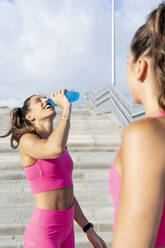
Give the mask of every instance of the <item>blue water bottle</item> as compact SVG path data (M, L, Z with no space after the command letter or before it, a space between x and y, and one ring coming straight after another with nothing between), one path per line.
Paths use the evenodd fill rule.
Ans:
M66 97L67 97L70 102L73 102L79 99L80 95L80 93L79 92L74 90L69 90L71 91L65 91L64 93ZM53 106L58 106L58 105L54 103L54 101L50 98L49 97L48 103L49 103Z

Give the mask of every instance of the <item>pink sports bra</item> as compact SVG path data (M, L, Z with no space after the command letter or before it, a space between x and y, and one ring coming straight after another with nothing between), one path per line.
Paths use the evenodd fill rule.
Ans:
M122 177L121 176L118 172L115 167L115 163L113 163L110 168L110 170L108 176L108 182L109 190L114 202L114 220L112 225L112 229L114 230L116 225L116 222L118 207L120 195L120 190ZM164 202L164 206L161 219L159 228L155 245L158 246L165 246L165 234L164 236L165 230L165 200ZM152 117L165 116L165 111L152 116ZM120 147L117 151L116 157L122 148L123 147Z
M73 185L72 179L73 161L67 149L64 149L64 153L59 157L58 158L46 159L40 159L36 161L33 165L26 167L24 167L25 176L30 186L33 195L34 194L44 192L55 189L66 187L72 187Z

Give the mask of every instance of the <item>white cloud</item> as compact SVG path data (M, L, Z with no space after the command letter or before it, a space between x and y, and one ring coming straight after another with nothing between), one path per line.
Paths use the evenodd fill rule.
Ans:
M23 99L32 94L39 93L44 93L49 94L61 88L74 88L79 89L82 97L80 103L83 100L85 91L90 83L95 90L100 89L110 83L111 77L111 13L110 8L111 4L109 0L48 0L31 0L25 1L19 0L15 0L15 4L11 4L10 1L0 0L0 36L1 34L0 49L1 56L0 65L1 80L0 93L0 98L11 97L18 97Z
M32 94L49 94L61 88L75 88L79 90L81 95L79 103L83 102L85 91L90 84L96 91L111 83L111 0L46 0L30 0L26 1L18 0L0 0L0 55L1 53L0 68L1 81L0 88L0 104L4 102L4 99L19 98L21 103L27 97ZM116 85L122 93L130 96L130 92L128 88L125 74L126 68L127 57L131 40L137 28L145 22L145 19L152 9L157 7L161 0L141 0L137 1L127 0L117 0L116 19Z

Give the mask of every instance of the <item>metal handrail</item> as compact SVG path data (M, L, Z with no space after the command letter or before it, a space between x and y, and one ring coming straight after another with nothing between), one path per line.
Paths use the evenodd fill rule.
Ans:
M108 85L108 86L104 88L97 92L93 92L95 91L90 87L88 87L86 93L85 97L86 105L94 110L96 114L102 114L108 112L112 112L122 125L125 126L132 122L145 117L145 115L144 106L141 104L129 103L121 94L117 89L117 88L112 85Z

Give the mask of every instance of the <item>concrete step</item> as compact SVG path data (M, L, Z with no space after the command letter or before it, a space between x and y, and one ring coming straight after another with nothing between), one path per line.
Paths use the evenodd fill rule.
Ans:
M76 196L80 203L85 202L91 202L91 201L96 204L100 201L104 202L106 205L110 205L112 201L109 194L108 189L102 190L97 191L97 195L96 192L96 188L94 191L94 189L90 192L86 192L84 189L83 193L81 190L76 190L75 188L74 193L75 197ZM30 191L24 191L24 195L19 193L22 193L20 192L12 190L14 191L10 193L9 192L9 191L3 193L5 194L0 193L0 204L4 204L2 205L9 204L15 204L19 203L19 204L32 202L34 201L33 199ZM3 200L2 198L3 195ZM6 193L6 197L5 195Z
M74 170L79 170L77 169L83 170L87 170L85 169L92 170L97 169L101 170L105 169L109 169L114 161L114 159L111 159L106 162L102 161L101 162L97 161L89 162L91 161L82 162L84 161L75 162L73 159L74 165ZM11 170L19 173L19 171L23 171L23 168L21 164L16 162L11 162L13 163L0 163L0 174L1 174L5 171L9 171Z
M1 228L3 224L7 225L8 224L26 224L31 217L33 213L34 209L34 203L24 204L25 203L21 204L11 204L9 207L8 205L5 209L5 205L1 206L0 211L0 216L1 222L0 221L0 226ZM109 225L109 223L112 223L113 219L114 209L112 203L110 204L101 204L98 202L94 204L90 204L90 202L86 202L86 204L82 203L84 202L79 202L80 205L83 211L90 220L91 221L96 222L100 224L105 223Z
M25 179L25 175L24 171L18 170L20 171L13 170L9 170L11 171L1 171L0 178L0 180L14 180ZM80 172L74 171L73 174L73 179L76 178L83 178L84 176L82 172Z
M4 236L0 236L0 248L23 248L23 235L6 235ZM75 247L82 248L91 248L93 247L89 242L85 233L81 232L82 233L76 233L75 236ZM99 232L98 234L106 243L108 247L110 246L110 242L112 242L113 236L113 232Z
M77 168L82 169L87 169L85 168L92 169L96 169L96 168L100 169L109 168L110 166L114 161L116 154L116 150L120 148L118 146L118 148L112 151L99 151L91 152L87 150L87 151L76 152L74 151L69 151L70 154L74 163L74 168L77 169ZM0 155L0 170L23 170L23 166L22 166L19 153L17 154L11 153L13 154L7 153L3 153L1 154Z
M110 215L114 208L114 203L112 197L111 199L111 195L107 194L107 192L103 192L99 193L96 196L94 192L86 195L85 192L80 195L81 192L75 192L74 194L78 201L80 205L80 206L84 207L83 206L84 201L88 206L84 208L89 217L94 218L104 218L103 216ZM31 208L31 213L34 206L34 201L31 195L25 195L21 197L19 192L19 196L12 194L14 195L12 195L8 193L3 199L0 199L0 204L5 207L2 210L0 215L3 216L6 208L7 210L10 206L14 208L17 208L19 204L22 204L22 209L24 209L24 204L30 204L29 208ZM104 202L104 205L100 204L100 202ZM92 206L89 205L92 200ZM104 211L106 212L102 212L102 209L106 210ZM22 212L18 209L18 213ZM1 198L3 196L1 195L0 195Z
M73 180L76 179L85 178L83 179L88 179L92 180L97 178L98 180L102 180L103 178L107 178L111 165L107 164L107 165L103 165L97 164L99 165L94 164L96 165L93 165L92 170L89 170L88 166L87 164L85 169L85 165L81 165L81 167L80 169L79 164L73 171ZM0 181L3 180L24 180L22 179L26 180L25 175L25 173L23 167L18 170L1 170L0 177ZM95 169L97 165L99 169ZM81 168L83 167L83 171ZM107 166L107 168L105 167ZM103 168L105 169L102 169Z
M114 152L120 147L121 143L120 139L118 142L109 143L106 138L106 140L102 140L98 143L91 142L91 143L86 140L85 139L83 143L80 143L82 138L78 137L72 142L67 142L67 145L69 152L107 152ZM0 142L0 156L5 154L9 156L12 155L16 154L16 155L20 156L19 150L17 149L13 149L7 144L1 144Z
M23 222L13 223L4 223L0 224L0 236L11 235L22 235L24 232L28 223L28 220L27 220L22 223ZM105 232L109 232L113 231L112 228L112 221L106 222L97 222L90 220L94 225L95 230L98 232L100 231ZM78 224L74 222L74 229L76 233L81 231L80 225L79 227Z
M103 178L100 180L93 178L91 182L90 178L89 180L85 180L80 178L76 178L73 180L74 184L74 189L75 191L79 191L79 189L82 193L85 192L85 193L90 192L88 193L96 192L96 184L97 186L97 192L103 192L107 191L108 185L107 178ZM0 195L2 191L3 192L18 193L23 192L31 192L29 185L29 184L26 180L22 179L18 180L0 180ZM108 178L108 175L107 176Z
M33 197L30 191L26 192L11 192L7 191L9 192L0 192L0 205L6 207L6 208L10 205L16 207L17 207L18 204L27 204L31 203L31 205L34 201ZM74 189L74 194L78 200L81 205L83 202L87 202L89 204L91 203L97 206L97 203L103 202L105 204L109 206L113 203L111 196L107 191L109 190L102 191L97 193L97 195L96 195L96 191L91 193L86 193L84 190L82 194L80 190L75 191Z
M74 177L73 179L75 182L76 183L75 179L78 178L78 179L82 177L86 179L90 179L90 181L96 180L95 179L96 177L100 179L101 180L107 180L108 174L111 167L113 160L112 162L106 165L96 164L92 166L92 164L88 169L87 164L83 164L75 165L75 162L74 164L73 177ZM14 175L18 173L19 174L23 176L24 172L23 167L18 170L10 170L12 169L6 170L0 170L0 176L2 177L9 174ZM22 179L20 178L19 182L28 182L27 179L23 178ZM3 182L5 183L5 179L1 178L0 183ZM18 181L15 179L11 179L13 178L9 179L14 182L14 181ZM1 188L0 191L1 193ZM6 179L7 181L7 178Z

